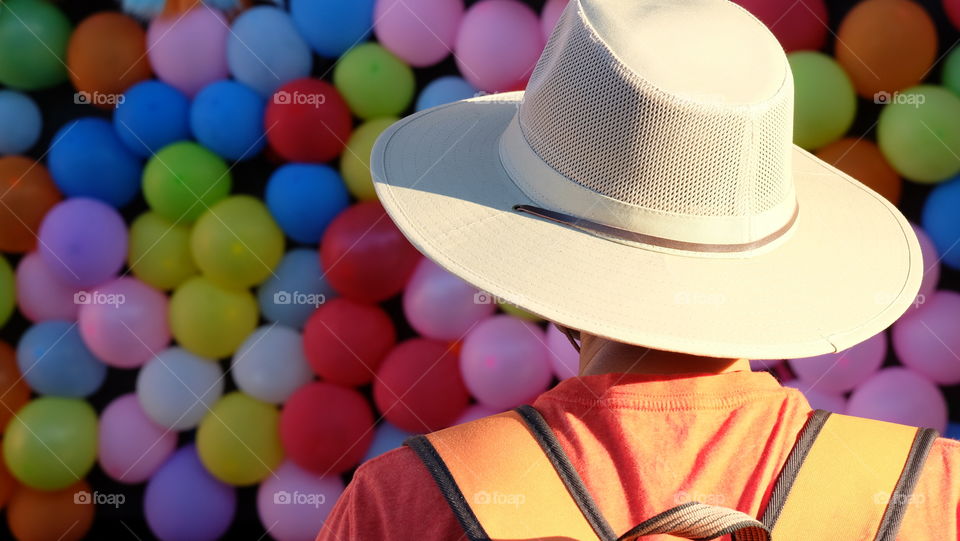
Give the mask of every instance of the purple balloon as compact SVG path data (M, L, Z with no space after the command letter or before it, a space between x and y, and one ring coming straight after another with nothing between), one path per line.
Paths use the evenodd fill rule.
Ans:
M476 420L481 418L500 413L505 410L498 408L494 408L481 404L473 404L468 407L452 425L457 425Z
M940 257L934 244L927 234L923 231L921 227L915 224L911 224L917 236L921 250L924 272L920 288L913 307L914 309L924 304L934 293L939 281L941 265L940 264Z
M82 304L78 317L81 336L89 349L106 364L120 368L134 368L142 365L166 347L170 340L170 331L168 323L168 304L166 295L134 278L122 277L91 291L83 293Z
M403 296L403 309L408 322L417 332L426 337L441 340L459 340L477 323L493 314L497 305L488 297L478 293L478 290L461 279L443 269L425 257L419 264L409 281Z
M209 83L229 77L226 51L229 25L222 13L209 7L201 5L198 9L192 9L181 15L155 17L149 25L146 38L149 61L158 78L192 97Z
M261 522L268 530L271 537L279 541L302 541L315 539L331 510L344 489L344 482L336 475L320 476L302 469L290 461L286 461L258 487L257 506Z
M887 352L886 334L882 332L844 351L812 357L789 360L789 363L795 375L806 385L818 391L830 393L841 393L851 390L877 372L882 364Z
M812 408L816 409L820 409L841 414L845 413L847 406L845 397L839 394L825 392L811 388L799 380L794 380L783 384L783 386L795 389L802 393Z
M894 350L903 364L939 384L950 385L960 383L960 360L957 356L960 351L960 296L957 292L942 290L932 294L918 310L911 310L906 313L894 324L892 334Z
M570 342L566 335L562 332L554 325L549 324L546 333L546 345L548 350L548 354L554 374L561 380L576 376L579 372L579 353Z
M80 305L73 299L77 289L65 283L50 268L38 252L31 252L21 259L16 270L17 305L26 318L35 323L54 319L58 320L75 321Z
M86 198L71 198L58 204L47 213L39 229L39 253L52 272L68 285L82 288L100 284L115 276L124 264L127 253L127 232L123 219L113 207L97 200Z
M237 499L234 488L214 478L202 465L194 444L188 444L177 451L168 461L163 464L147 485L144 496L144 510L147 522L154 535L162 541L212 541L221 537L228 529L236 513Z
M946 402L939 388L927 379L913 371L902 367L891 367L880 371L857 388L850 397L846 413L850 415L875 419L912 426L933 428L942 433L947 429L947 407Z
M177 441L177 433L159 426L146 416L134 392L117 397L102 412L99 423L99 435L98 458L100 466L109 477L120 482L132 484L143 482L150 478L175 450Z

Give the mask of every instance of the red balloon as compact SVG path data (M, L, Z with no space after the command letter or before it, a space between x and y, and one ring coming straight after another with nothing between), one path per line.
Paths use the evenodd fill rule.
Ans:
M732 0L749 11L769 28L787 52L799 50L819 50L825 45L828 32L827 10L824 0L805 0L801 3L794 0Z
M280 437L286 455L300 467L320 475L343 473L360 463L372 441L374 419L372 410L363 396L357 391L326 382L314 382L298 389L284 405L280 420Z
M943 7L949 19L955 28L960 29L960 0L943 0Z
M442 429L454 423L469 405L469 393L461 377L457 355L448 343L424 338L415 338L403 342L393 349L383 362L373 386L373 396L378 409L388 421L400 428L415 433L424 433Z
M352 131L352 119L347 104L334 86L324 81L310 78L301 78L285 84L274 93L267 106L264 117L266 137L271 148L285 160L297 162L328 162L337 157L342 151Z
M321 241L320 250L321 263L328 283L342 296L364 302L380 302L400 293L412 274L421 257L386 214L379 201L367 201L349 207L335 218L327 228Z
M319 307L305 323L303 338L305 354L313 371L325 380L348 386L362 385L370 382L384 358L396 342L396 331L388 314L378 306L358 302L344 298L334 298Z

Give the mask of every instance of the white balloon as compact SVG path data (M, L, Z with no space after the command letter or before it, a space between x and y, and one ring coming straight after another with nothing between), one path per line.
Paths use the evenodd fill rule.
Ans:
M161 426L177 430L186 430L196 426L222 394L224 389L224 380L222 370L216 361L205 359L178 347L172 347L161 352L149 360L140 371L137 379L136 392L141 405L148 416Z
M251 396L263 401L276 404L283 403L297 389L312 380L313 375L305 356L300 333L288 327L274 324L261 327L252 333L237 350L232 360L232 372L233 378L239 388Z

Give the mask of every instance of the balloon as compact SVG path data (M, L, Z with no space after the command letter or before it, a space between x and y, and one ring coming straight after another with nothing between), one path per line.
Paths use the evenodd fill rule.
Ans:
M40 254L49 268L63 281L71 286L86 287L102 283L114 276L122 268L127 252L127 232L122 217L111 207L97 200L85 198L73 198L55 205L44 218L39 228Z
M170 456L176 448L177 438L176 433L157 424L146 415L135 394L129 393L118 397L108 404L101 414L99 429L99 466L111 478L122 483L135 484L148 480Z
M189 248L190 228L186 225L172 222L153 211L146 211L131 223L129 235L128 265L135 276L142 281L154 287L165 290L173 289L198 272Z
M272 269L279 263L284 251L283 233L260 200L249 195L238 195L229 197L215 204L197 220L190 237L193 258L202 273L213 281L226 287L245 288L263 282L272 274Z
M787 52L798 50L817 50L823 47L826 41L828 29L826 4L824 0L806 0L801 4L788 0L733 0L738 4L748 10L769 28Z
M478 95L478 90L461 77L457 76L448 75L436 79L427 84L421 91L417 99L415 107L416 111L420 111L433 107L457 101L474 97Z
M547 0L542 10L540 20L542 35L545 43L548 40L559 20L563 10L567 5L569 0Z
M43 218L54 205L62 199L47 170L42 164L21 156L0 156L0 189L4 195L0 207L0 251L21 253L32 250L36 247L36 233Z
M960 423L949 423L947 432L943 436L949 438L956 440L960 439Z
M283 403L298 388L312 380L312 373L304 355L302 339L299 333L292 329L275 324L261 327L252 333L237 350L232 361L232 375L239 389L254 398L265 402L277 404Z
M960 267L960 250L952 250L960 238L960 223L955 218L955 210L960 203L960 176L936 187L931 191L924 204L921 223L923 228L936 248L935 253L941 255L933 257L949 267L956 269ZM928 267L927 258L925 258L925 267Z
M921 183L937 183L960 172L960 126L951 119L960 117L960 98L944 88L928 85L921 85L899 93L895 101L884 107L879 116L877 136L879 147L891 165L904 177Z
M353 46L367 39L373 24L373 12L375 0L353 0L347 3L340 0L291 0L289 7L291 16L300 34L319 55L328 58L337 58Z
M93 355L81 339L80 331L75 323L59 320L50 320L33 325L23 334L17 345L17 360L19 371L31 388L39 394L78 398L86 397L94 393L102 386L107 374L107 367Z
M331 168L325 165L313 164L286 164L275 170L268 181L265 196L265 201L273 217L288 236L297 242L307 244L315 244L319 242L327 226L350 202L348 193L340 176Z
M909 311L893 325L893 345L898 357L903 364L936 383L943 385L952 385L960 383L960 363L955 352L960 351L960 293L943 290L932 294L919 309Z
M950 21L955 28L960 28L960 1L956 0L942 0L943 7Z
M550 324L547 328L546 335L546 346L549 360L554 374L561 380L577 376L580 368L580 360L579 353L570 342L566 335L562 332L554 325Z
M8 470L4 462L0 459L0 509L5 508L10 501L14 493L18 488L16 481Z
M148 162L143 172L143 194L150 208L162 216L177 223L184 222L189 223L194 221L212 205L228 196L232 185L232 178L229 170L221 158L196 143L190 142L178 142L163 148Z
M541 317L524 309L517 305L499 298L496 302L497 307L501 309L505 313L534 323L544 321ZM487 299L489 299L489 294L484 292L480 294Z
M259 306L264 319L292 328L302 328L306 321L317 307L336 295L326 282L321 268L317 251L308 249L294 249L284 255L271 277L261 285L258 291Z
M954 93L960 95L960 54L957 53L957 49L953 49L945 58L942 70L942 84ZM957 2L958 16L960 16L960 1Z
M198 357L178 346L163 351L147 362L139 372L136 384L137 397L147 416L161 427L177 430L185 430L195 427L222 394L224 389L223 374L218 363Z
M279 465L283 458L283 450L279 439L278 426L280 415L274 406L255 399L241 392L237 391L223 396L210 410L200 423L196 438L198 454L205 468L218 479L229 484L242 486L255 484L263 480Z
M450 426L466 408L470 399L460 374L457 357L448 343L422 338L413 338L398 344L382 362L373 385L373 397L378 409L388 421L405 430L413 432L432 432Z
M343 298L336 298L325 303L316 310L306 323L303 337L305 354L313 371L325 380L348 386L358 386L371 382L382 360L393 347L396 341L396 331L388 314L377 305L363 303Z
M495 305L488 302L484 303L482 295L475 288L458 277L446 271L428 259L423 258L412 275L403 294L403 311L408 322L418 333L428 338L451 341L460 339L480 321L492 315L495 310Z
M326 382L314 382L300 388L292 395L283 408L280 420L280 436L289 459L302 468L319 475L329 475L342 473L354 467L361 461L372 441L373 433L373 413L365 398L357 391Z
M33 0L5 0L0 6L0 50L8 53L0 56L0 84L23 90L38 90L52 87L66 80L67 74L63 60L71 30L70 22L60 9L51 3Z
M149 25L147 33L147 49L150 63L159 79L192 96L209 83L228 77L226 48L229 25L222 13L203 5L178 15L165 15L154 18Z
M144 495L144 515L153 534L162 541L213 541L222 537L228 530L236 512L237 498L235 489L219 481L206 471L201 463L195 445L189 444L180 449L162 466L148 483Z
M145 32L137 21L121 13L105 11L93 14L82 20L70 37L67 50L67 64L72 84L78 91L75 101L109 109L114 108L122 98L122 93L133 84L151 77L152 72L147 57Z
M800 390L812 409L819 409L842 414L846 411L847 405L847 399L841 394L833 393L824 391L815 385L809 385L799 380L794 380L783 384L782 386Z
M256 327L258 319L258 310L256 301L248 291L224 289L204 277L193 277L182 284L174 292L170 301L170 324L173 336L181 346L198 355L214 359L229 356Z
M463 17L455 44L455 57L457 65L464 78L477 88L489 92L496 92L523 89L544 47L539 18L530 7L515 0L487 0L472 5Z
M86 402L77 399L47 396L34 399L22 408L7 426L2 443L4 460L13 475L23 484L41 490L56 490L64 488L85 477L93 466L96 456L97 417L92 407Z
M251 158L260 153L266 143L264 136L263 116L266 105L264 98L249 87L237 82L226 80L216 82L202 89L194 99L190 111L190 123L193 134L200 143L222 157L231 160L242 160Z
M940 275L940 259L935 246L933 242L930 238L920 227L915 224L911 223L921 248L921 252L924 269L924 273L920 288L914 303L914 308L918 308L931 298L938 284Z
M347 143L346 151L341 154L340 167L344 182L351 195L360 200L373 200L377 199L370 170L370 161L373 145L381 133L399 119L395 117L373 119L365 122L356 128Z
M348 106L335 87L320 79L302 78L283 84L268 102L264 118L266 137L271 148L285 160L297 162L329 162L340 154L352 131L352 120ZM323 129L316 128L323 125Z
M787 55L793 73L795 89L794 128L794 143L806 149L815 149L837 140L851 128L856 112L856 96L849 78L838 64L830 57L822 53L811 51L803 51Z
M87 293L80 301L82 305L78 315L79 329L84 342L96 356L111 366L119 368L135 368L141 366L167 345L170 340L170 329L168 323L168 303L166 295L136 279L128 277L122 277L99 287L96 291Z
M847 14L839 26L835 53L838 61L850 76L857 91L863 97L876 100L882 96L920 83L932 66L937 54L937 33L933 22L922 6L909 0L867 0L857 4Z
M340 295L364 302L380 302L397 294L403 289L421 257L396 226L386 215L379 201L370 201L356 204L342 212L328 227L321 242L320 253L322 265L329 283Z
M412 102L415 91L415 81L413 72L409 66L377 43L365 43L350 49L337 63L333 73L334 84L343 96L355 116L365 120L386 116L397 116L409 107Z
M374 17L374 29L378 41L388 50L405 62L415 67L427 67L438 63L448 56L451 52L464 11L463 0L380 0L375 4Z
M913 426L934 428L943 434L947 426L947 405L939 388L928 380L907 368L899 367L890 367L882 370L858 387L849 398L846 414Z
M373 440L364 457L363 462L367 461L391 450L401 447L406 439L415 434L399 428L389 422L384 420L379 423L375 430Z
M85 538L93 524L96 506L92 498L92 489L86 481L79 480L68 487L53 491L35 490L29 487L20 487L13 494L7 510L7 521L11 534L19 541L78 541ZM113 497L114 504L124 497L121 493Z
M75 302L74 296L76 289L64 283L50 269L38 252L31 252L23 257L18 264L16 272L17 304L20 312L28 319L33 322L57 319L72 321L76 319L80 305Z
M462 376L468 390L480 403L496 408L505 409L521 405L530 401L547 389L552 377L543 331L532 323L506 315L499 315L487 319L476 326L464 339L460 355L460 365Z
M35 145L41 134L42 120L40 109L28 95L12 90L0 90L0 143L0 155L7 154L18 154L26 152Z
M12 269L6 259L0 256L0 327L6 324L14 310L16 291L15 277Z
M453 424L456 425L465 423L502 412L503 410L499 408L494 408L481 404L471 404Z
M902 190L902 181L895 170L887 162L880 150L875 143L863 138L845 138L833 142L819 149L816 153L817 157L836 167L880 194L894 205L899 203Z
M170 144L190 137L189 115L190 101L185 94L166 83L154 79L135 84L124 93L124 100L116 106L113 117L114 129L123 143L134 153L143 157L149 156Z
M885 333L882 332L844 351L817 356L790 360L790 367L801 382L818 391L833 393L842 393L853 389L869 378L881 368L887 352L887 339Z
M16 412L30 400L30 390L21 374L17 364L15 350L7 343L0 340L0 431L2 431ZM1 466L3 472L7 471ZM0 483L1 489L4 483Z
M278 541L311 541L316 538L332 508L344 490L344 483L338 476L332 475L320 477L302 469L288 461L283 463L277 471L260 485L257 492L257 508L261 523L268 526L270 536Z
M269 6L256 6L242 12L234 21L227 42L226 54L230 72L236 80L252 88L265 97L271 96L276 89L286 82L310 75L312 64L311 50L296 29L290 15L284 10Z

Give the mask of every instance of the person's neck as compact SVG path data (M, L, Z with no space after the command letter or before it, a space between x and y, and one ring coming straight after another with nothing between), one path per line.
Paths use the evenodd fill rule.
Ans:
M582 344L580 360L580 376L610 373L657 374L705 373L721 373L737 371L750 371L749 361L745 359L737 359L705 357L633 346L599 338L592 337Z

